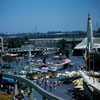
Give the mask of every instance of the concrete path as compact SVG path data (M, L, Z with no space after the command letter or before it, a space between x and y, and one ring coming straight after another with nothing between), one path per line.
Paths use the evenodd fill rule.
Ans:
M91 77L83 73L81 73L84 79L88 84L89 85L91 86L100 93L100 84L97 80L93 80L93 77Z

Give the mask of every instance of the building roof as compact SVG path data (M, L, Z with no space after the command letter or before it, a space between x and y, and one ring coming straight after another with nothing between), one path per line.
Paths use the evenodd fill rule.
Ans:
M37 39L29 39L29 41L46 41L57 40L58 41L64 39L62 38L41 38Z
M84 38L82 42L77 45L74 49L86 49L87 43L87 38ZM96 37L96 39L94 36L93 40L95 49L96 48L100 48L100 37Z

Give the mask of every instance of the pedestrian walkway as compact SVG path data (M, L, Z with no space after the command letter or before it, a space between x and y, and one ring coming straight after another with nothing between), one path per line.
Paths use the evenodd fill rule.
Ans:
M51 93L56 95L66 100L72 100L72 98L71 93L69 96L68 92L68 88L73 89L74 87L74 85L72 84L61 84L59 80L60 79L54 78L55 79L48 78L50 79L44 79L42 85L41 83L41 87L45 89L46 91L51 92ZM38 97L39 97L39 96L37 93ZM56 88L55 86L56 83ZM50 88L50 86L51 86L51 87ZM38 100L38 99L37 98L37 100Z
M74 87L74 85L72 84L65 84L61 85L61 86L56 88L56 91L52 91L50 92L60 97L65 99L66 100L72 100L72 98L71 94L68 94L68 88L73 89Z
M89 76L88 76L82 72L83 73L81 73L85 82L92 87L97 91L100 93L100 84L97 80L93 80L93 77Z

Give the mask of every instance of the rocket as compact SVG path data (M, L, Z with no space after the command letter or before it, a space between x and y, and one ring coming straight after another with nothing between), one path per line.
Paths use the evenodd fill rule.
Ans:
M91 47L92 49L93 47L93 35L92 24L90 14L88 14L88 18L87 27L87 45L90 52Z

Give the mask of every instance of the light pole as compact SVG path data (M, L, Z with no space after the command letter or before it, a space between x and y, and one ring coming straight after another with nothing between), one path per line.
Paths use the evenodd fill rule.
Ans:
M2 53L3 55L4 51L4 46L3 37L0 37L1 41Z
M31 61L31 44L29 47L29 70L31 71L32 70Z

